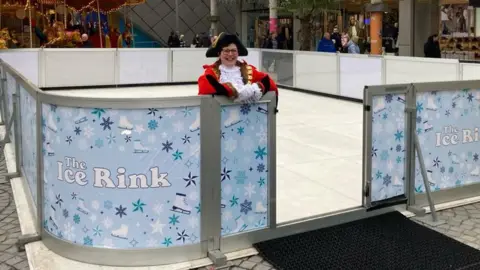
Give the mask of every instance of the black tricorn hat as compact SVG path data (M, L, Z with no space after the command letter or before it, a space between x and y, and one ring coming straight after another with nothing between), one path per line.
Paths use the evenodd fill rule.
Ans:
M232 34L227 34L222 32L218 36L209 49L207 50L206 55L207 58L211 58L218 57L222 49L227 46L231 44L235 44L236 45L238 50L239 56L247 56L248 52L247 48L243 45L237 36Z

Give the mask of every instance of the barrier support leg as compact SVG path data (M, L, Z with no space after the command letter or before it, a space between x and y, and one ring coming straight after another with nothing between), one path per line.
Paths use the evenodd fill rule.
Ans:
M21 235L18 240L16 244L16 246L19 252L21 252L25 251L25 245L29 244L34 242L41 241L41 236L37 234L28 234L24 235Z
M431 226L437 226L445 223L445 221L439 221L431 193L429 186L428 177L423 157L423 154L420 145L418 137L416 133L414 140L415 150L417 151L420 167L426 194L429 205L430 211L431 211L432 219L431 220L425 217L419 220Z
M208 257L213 263L213 268L211 269L229 269L230 267L230 265L228 264L226 256L219 250L213 250L208 252Z

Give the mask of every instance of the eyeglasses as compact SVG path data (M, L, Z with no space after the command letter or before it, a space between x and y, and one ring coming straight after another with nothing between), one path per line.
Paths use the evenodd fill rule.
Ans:
M221 53L226 54L237 54L238 52L238 50L234 49L226 49L221 51L223 52Z

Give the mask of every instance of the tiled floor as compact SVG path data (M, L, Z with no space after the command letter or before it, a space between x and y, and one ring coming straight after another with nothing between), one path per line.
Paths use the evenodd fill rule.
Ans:
M21 235L19 221L17 216L15 204L10 183L5 177L7 171L6 168L5 159L3 153L3 149L0 150L0 270L12 270L16 269L20 270L29 269L26 253L17 251L16 243L20 235Z

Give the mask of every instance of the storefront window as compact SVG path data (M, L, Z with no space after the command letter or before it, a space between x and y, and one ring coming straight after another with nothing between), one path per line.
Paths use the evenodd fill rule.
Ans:
M440 50L441 48L443 58L450 58L464 60L480 60L480 45L478 40L480 35L479 30L480 29L479 24L476 20L478 13L479 15L478 8L476 9L468 5L468 1L460 0L444 0L440 6L440 22L439 29L441 38L440 39Z

